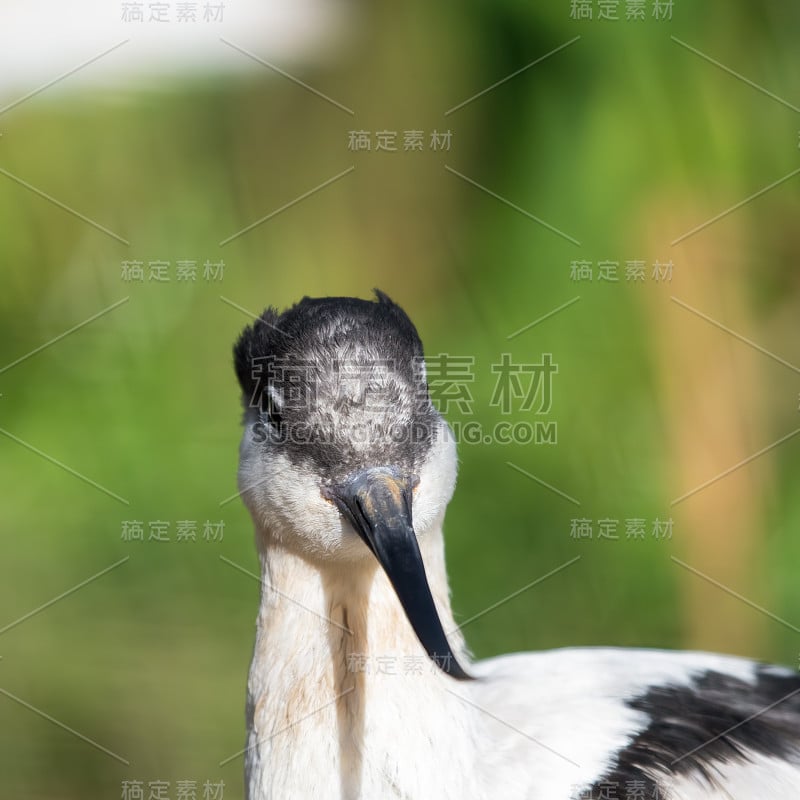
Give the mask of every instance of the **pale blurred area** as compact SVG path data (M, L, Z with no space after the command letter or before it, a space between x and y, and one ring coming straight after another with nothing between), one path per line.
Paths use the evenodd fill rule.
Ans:
M470 409L447 408L449 421L557 423L558 443L460 444L460 481L445 526L454 608L476 656L577 644L713 649L797 666L800 652L800 226L800 7L775 0L752 7L675 0L672 18L627 19L624 1L615 20L572 19L570 2L539 5L483 0L457 4L226 0L221 19L204 19L206 3L141 3L141 23L131 3L5 0L0 8L0 476L0 742L4 794L29 798L121 797L123 780L169 781L172 800L179 780L212 781L225 781L224 799L241 797L241 761L219 764L243 747L243 702L258 591L251 523L235 494L240 402L230 361L233 339L266 305L287 306L305 295L368 295L377 286L402 305L417 325L428 352L471 359ZM529 365L550 354L559 367L548 414L491 405L502 355ZM197 521L197 541L177 541L179 521ZM206 520L226 523L221 541L202 538ZM170 541L149 540L151 522L168 522ZM58 721L129 762L125 764L46 718ZM141 522L145 541L125 540L129 521ZM166 6L167 22L150 21L152 6ZM592 278L577 279L577 264L590 265ZM570 535L579 518L592 537ZM613 262L618 281L597 278ZM669 279L653 270L669 262Z
M220 44L220 37L258 49L288 66L300 63L327 63L337 48L343 47L355 21L350 4L339 0L294 0L290 3L273 0L225 0L221 2L168 2L96 0L4 0L0 33L0 100L13 100L15 95L43 84L106 51L116 48L95 68L79 69L62 88L76 90L158 87L164 81L203 77L239 76L258 67L250 60Z

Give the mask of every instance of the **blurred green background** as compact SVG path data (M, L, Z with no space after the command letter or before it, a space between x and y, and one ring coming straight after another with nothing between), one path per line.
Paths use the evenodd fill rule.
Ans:
M241 797L241 760L218 764L244 745L244 684L252 646L259 583L221 560L221 556L257 573L251 523L235 492L240 403L231 366L231 342L267 303L283 307L306 295L368 295L376 285L402 305L417 324L429 357L441 353L474 358L471 413L447 409L450 421L477 420L487 429L508 418L490 402L503 352L517 363L536 363L548 352L558 365L551 410L543 416L514 407L510 420L555 422L558 443L460 446L460 480L445 526L456 618L466 620L576 557L581 559L474 620L464 630L478 658L512 650L600 644L714 649L796 665L800 648L800 493L800 352L797 333L800 316L799 67L800 7L776 0L756 5L675 0L671 19L655 19L648 0L645 20L626 19L626 1L611 20L572 17L577 3L349 4L344 41L283 65L293 76L353 111L353 115L265 66L248 73L158 82L157 88L69 88L69 80L0 115L0 286L0 554L0 760L4 795L31 798L120 797L123 780L170 781L169 798L182 780L225 782L224 797ZM18 177L130 242L127 246L4 174ZM352 167L351 171L222 246L220 242ZM397 151L375 151L378 131L397 131ZM424 131L423 151L403 151L405 130ZM27 354L123 299L118 306L18 363ZM196 541L176 541L179 521L197 522ZM370 152L349 149L350 131L368 132ZM115 568L25 619L28 614L115 563ZM168 542L148 540L152 521L169 522ZM125 521L142 522L144 541L124 541ZM203 538L205 520L225 523L222 541ZM618 262L618 282L597 280L601 263ZM570 536L575 519L591 520L592 539ZM430 134L450 130L450 150L431 149ZM143 262L144 281L125 280L125 262ZM167 262L167 283L149 279L150 262ZM654 520L673 520L670 539L652 536ZM196 280L176 280L182 261L196 261ZM51 721L63 724L131 763L124 764ZM645 538L627 536L628 519L645 519ZM618 539L599 538L601 520L616 520ZM673 263L670 281L653 278L654 263ZM590 262L593 280L574 280L578 262ZM630 280L627 261L644 264L644 280ZM674 245L675 240L742 202L741 206ZM676 504L677 499L746 460L741 466ZM204 263L225 264L215 279L204 274ZM520 74L446 113L519 69Z

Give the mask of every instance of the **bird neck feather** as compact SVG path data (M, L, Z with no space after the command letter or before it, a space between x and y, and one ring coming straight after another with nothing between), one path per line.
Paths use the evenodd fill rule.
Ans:
M370 556L352 563L315 562L278 546L272 537L259 534L263 581L255 647L248 684L246 773L250 800L313 796L315 800L355 800L362 797L410 797L435 796L439 800L476 794L468 784L474 764L473 709L458 698L460 685L433 665L413 632L387 578ZM464 664L469 663L451 612L440 525L419 540L437 610L456 656Z

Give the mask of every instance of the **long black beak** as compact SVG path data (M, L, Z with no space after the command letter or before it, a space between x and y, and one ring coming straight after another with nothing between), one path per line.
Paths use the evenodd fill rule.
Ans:
M411 482L389 469L376 468L363 471L344 484L329 489L325 494L335 503L376 557L391 583L414 631L431 659L447 674L459 680L469 680L473 677L465 672L453 654L436 611L412 522Z

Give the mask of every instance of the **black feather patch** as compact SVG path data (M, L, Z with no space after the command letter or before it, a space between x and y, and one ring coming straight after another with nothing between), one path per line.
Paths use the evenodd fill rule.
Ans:
M247 397L253 398L256 387L256 380L254 376L253 363L260 353L268 352L273 349L272 344L273 337L282 335L277 325L279 314L276 308L267 307L256 322L243 331L234 346L234 368L243 393Z
M430 401L425 375L422 344L415 327L403 310L382 292L375 290L376 302L347 297L305 298L280 314L268 307L257 321L245 329L234 346L234 364L250 423L268 423L268 433L275 441L280 435L286 452L295 461L310 461L328 477L362 465L367 451L371 461L397 464L413 471L416 462L424 458L439 427L439 419Z
M630 798L669 800L670 776L690 776L704 781L710 789L717 787L716 766L732 763L746 763L753 754L784 758L800 764L800 675L781 668L758 666L753 684L720 672L708 671L698 675L689 686L653 686L649 691L628 701L628 706L647 715L650 723L628 746L618 753L615 766L599 781L578 796L582 800L597 800L611 796L624 800Z

